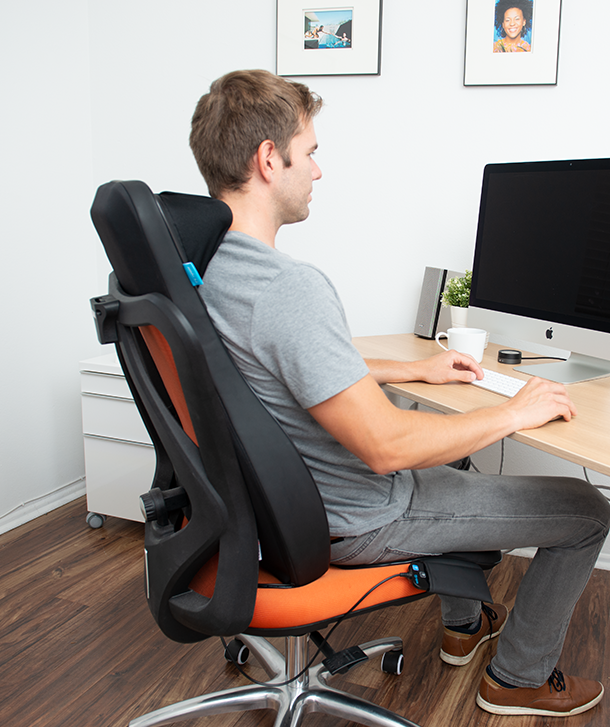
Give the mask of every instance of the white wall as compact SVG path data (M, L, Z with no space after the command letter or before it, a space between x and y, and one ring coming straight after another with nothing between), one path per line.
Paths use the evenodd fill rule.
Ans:
M600 44L583 42L583 28L592 27L605 5L599 0L584 4L564 3L558 86L463 87L465 0L440 0L432 5L411 0L384 0L382 76L309 77L304 80L325 99L326 106L316 123L320 148L316 158L325 176L316 185L308 222L282 230L279 244L293 255L317 262L335 280L347 308L354 336L412 330L423 269L427 264L462 270L471 264L483 165L491 162L609 155L605 103L610 58ZM157 191L166 188L194 192L206 191L188 149L189 120L197 99L220 74L241 67L275 68L275 0L225 0L221 3L182 0L172 5L162 0L91 0L92 88L94 127L94 173L98 183L112 177L142 177Z
M64 0L52 3L34 0L27 3L2 3L0 14L0 61L2 84L0 228L1 312L3 342L0 369L2 400L0 412L0 530L5 530L84 491L84 474L80 414L78 360L99 353L89 311L88 298L95 292L97 244L88 219L92 187L88 29L87 5L79 0Z
M275 68L275 0L88 0L58 0L54 3L36 0L1 11L4 95L2 200L3 320L11 353L2 357L2 381L8 384L2 409L1 515L19 504L79 480L83 476L77 362L98 352L87 299L105 290L108 267L87 216L95 187L111 178L142 178L156 191L206 192L188 148L189 120L197 100L215 78L235 68ZM316 183L309 221L282 230L278 243L285 251L318 264L333 278L343 299L354 336L412 331L423 272L425 265L462 269L471 265L483 165L488 162L610 156L606 114L610 59L602 43L586 42L606 8L602 0L563 4L558 86L463 87L465 0L438 0L433 4L408 0L384 0L381 77L313 77L304 79L327 103L316 123L320 148L316 157L324 176ZM512 448L506 469L574 471L572 465ZM493 471L495 452L482 455Z

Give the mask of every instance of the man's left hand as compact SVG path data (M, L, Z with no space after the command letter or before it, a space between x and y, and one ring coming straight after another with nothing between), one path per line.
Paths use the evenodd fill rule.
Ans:
M419 362L421 380L433 384L442 384L454 381L470 383L477 379L483 379L483 372L479 364L469 355L460 353L452 349Z

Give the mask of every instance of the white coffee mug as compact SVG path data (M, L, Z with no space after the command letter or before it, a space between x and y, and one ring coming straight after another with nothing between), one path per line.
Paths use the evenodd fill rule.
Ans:
M486 342L487 333L484 329L468 328L449 328L447 332L440 332L436 334L435 339L439 346L446 350L455 350L459 352L471 355L479 364L482 360ZM439 340L441 337L448 338L448 349Z

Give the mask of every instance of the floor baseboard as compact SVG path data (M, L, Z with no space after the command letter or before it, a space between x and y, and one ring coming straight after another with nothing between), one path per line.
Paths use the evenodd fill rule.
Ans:
M84 477L76 481L64 486L52 492L20 505L10 512L0 518L0 535L37 518L70 502L84 495L86 490Z

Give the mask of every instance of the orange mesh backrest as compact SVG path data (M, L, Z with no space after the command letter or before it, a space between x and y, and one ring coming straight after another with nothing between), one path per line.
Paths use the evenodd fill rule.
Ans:
M195 432L181 385L179 379L173 355L165 338L155 326L143 326L139 329L147 346L177 413L181 424L185 432L193 442L197 444Z

